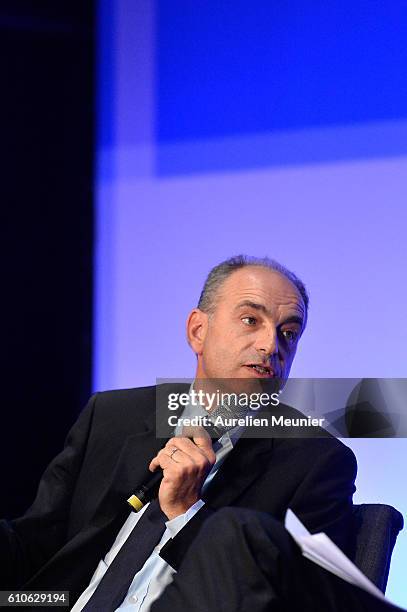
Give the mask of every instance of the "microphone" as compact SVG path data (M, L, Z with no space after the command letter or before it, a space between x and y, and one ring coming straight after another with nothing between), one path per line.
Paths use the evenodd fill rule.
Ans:
M211 413L204 428L215 441L219 440L226 432L234 428L235 424L223 424L224 418L239 418L243 417L247 414L248 410L247 406L236 406L235 397L229 397L229 403L220 404ZM135 492L131 494L127 501L133 511L138 512L149 502L158 495L158 491L163 477L163 471L160 468L150 475L142 485L137 488Z

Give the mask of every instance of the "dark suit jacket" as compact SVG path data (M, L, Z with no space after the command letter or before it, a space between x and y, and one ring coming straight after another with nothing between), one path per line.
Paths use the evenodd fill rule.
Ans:
M41 479L36 499L25 515L17 520L0 522L0 560L2 569L1 588L70 590L72 604L88 584L98 562L110 548L129 511L126 500L129 495L149 474L147 466L164 442L155 436L155 387L97 393L93 396L68 435L64 449L50 464ZM234 505L268 512L281 521L290 506L311 532L324 531L345 550L347 544L356 470L356 463L353 452L333 437L304 439L240 439L209 486L205 496L206 504L180 532L162 549L161 554L173 567L178 568L184 554L206 517L220 507Z

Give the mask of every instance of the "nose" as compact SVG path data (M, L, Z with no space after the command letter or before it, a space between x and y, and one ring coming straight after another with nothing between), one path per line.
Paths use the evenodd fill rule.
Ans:
M256 339L255 346L256 350L261 354L263 359L265 356L269 357L273 355L278 353L278 343L277 330L273 327L268 327L260 331Z

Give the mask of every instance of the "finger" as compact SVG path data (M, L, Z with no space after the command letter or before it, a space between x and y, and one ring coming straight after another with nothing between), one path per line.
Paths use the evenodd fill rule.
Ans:
M175 442L174 445L181 450L187 455L196 463L201 467L206 467L208 462L212 465L215 461L216 457L211 444L209 448L206 446L200 446L195 443L195 438L193 442L190 438L178 437ZM198 442L201 440L198 436L197 438Z
M191 427L193 426L185 426L182 433L192 439L194 443L198 448L202 450L211 462L214 462L216 458L212 445L213 441L209 434L203 427L199 426Z
M167 441L166 446L167 447L177 446L178 441L186 438L191 440L195 438L202 439L206 441L208 447L212 447L213 440L207 431L203 427L199 426L183 426L182 433L181 435L177 435Z
M188 459L187 463L191 462L193 464L195 463L187 454L183 453L181 449L177 447L173 446L168 446L166 445L152 460L149 465L149 470L154 471L160 466L163 470L168 469L172 464L177 463L185 463L185 459ZM181 455L178 458L174 457L175 454Z
M168 465L171 459L170 454L164 452L164 449L161 449L157 455L153 458L149 465L149 469L150 471L154 471L159 467L161 467L161 469L165 469Z
M180 438L176 437L169 440L161 451L165 452L171 459L176 453L180 453L182 444L179 444L179 442ZM178 462L180 462L175 458L173 459Z
M194 440L192 440L183 436L176 436L167 441L165 448L172 450L176 447L180 449L194 460L201 469L207 468L209 463L212 467L217 459L212 447L212 441L209 435L203 427L185 427L184 431L194 434ZM180 463L180 458L175 460Z
M187 456L188 456L195 462L200 460L200 453L195 444L190 439L182 437L178 437L174 445L169 446L169 451L173 447L177 448L178 452L174 453L174 458L176 458L176 455L182 453Z
M186 437L192 439L196 437L204 438L209 442L207 443L212 445L212 440L209 434L206 429L201 426L194 426L188 425L190 426L184 425L182 431L182 437Z
M181 438L181 436L177 436L172 438L167 441L164 447L164 449L170 449L177 448L177 444L178 442Z

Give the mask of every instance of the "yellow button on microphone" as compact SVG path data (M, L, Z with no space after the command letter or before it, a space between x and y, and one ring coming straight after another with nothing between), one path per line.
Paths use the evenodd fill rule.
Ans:
M143 503L137 496L133 494L127 500L127 501L135 512L139 511L143 508L144 504Z

